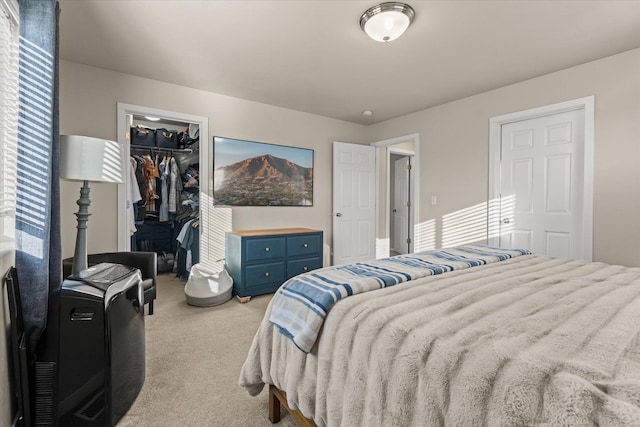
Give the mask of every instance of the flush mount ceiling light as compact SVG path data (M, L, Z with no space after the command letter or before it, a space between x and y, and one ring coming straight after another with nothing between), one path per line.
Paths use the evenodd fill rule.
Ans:
M404 33L414 19L415 13L412 7L407 4L399 2L385 2L370 8L360 17L360 27L374 40L380 42L388 42L396 39Z

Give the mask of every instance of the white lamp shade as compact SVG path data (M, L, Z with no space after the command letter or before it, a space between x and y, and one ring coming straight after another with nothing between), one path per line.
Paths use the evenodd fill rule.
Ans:
M380 42L388 42L396 39L404 33L411 23L415 15L415 13L409 5L397 2L386 2L368 9L362 16L360 20L360 25L367 35L374 40Z
M60 135L60 178L72 180L123 183L122 146L117 142L90 137L73 135Z

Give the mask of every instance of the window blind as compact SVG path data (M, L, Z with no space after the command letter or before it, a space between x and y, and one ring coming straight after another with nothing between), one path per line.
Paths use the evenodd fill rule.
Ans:
M19 24L18 5L16 0L0 0L0 79L1 83L0 88L0 221L0 236L13 235L13 230L6 230L6 219L15 217L16 196L17 162L17 136L19 101L18 94L18 68Z

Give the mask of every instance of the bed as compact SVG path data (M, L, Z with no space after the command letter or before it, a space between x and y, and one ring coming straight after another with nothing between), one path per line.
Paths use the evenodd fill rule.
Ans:
M278 421L279 399L305 424L323 426L507 426L520 425L571 426L603 425L640 426L640 269L538 256L524 252L495 261L476 263L465 268L424 275L337 300L327 311L310 347L301 346L285 328L273 322L275 311L284 298L281 294L292 283L286 282L272 298L242 367L239 382L252 396L259 393L269 384L271 421ZM383 269L398 264L396 259L380 260ZM332 274L333 267L318 272Z

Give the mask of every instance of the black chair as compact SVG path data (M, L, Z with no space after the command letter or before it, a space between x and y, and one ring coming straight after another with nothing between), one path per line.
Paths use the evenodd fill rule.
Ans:
M157 259L157 254L154 252L115 252L111 253L92 254L88 255L88 266L92 266L101 263L106 262L120 264L136 268L140 270L142 277L142 285L144 293L144 305L148 304L148 314L153 315L153 305L156 297ZM73 257L63 259L63 274L66 278L71 274L73 261Z

